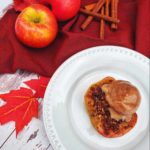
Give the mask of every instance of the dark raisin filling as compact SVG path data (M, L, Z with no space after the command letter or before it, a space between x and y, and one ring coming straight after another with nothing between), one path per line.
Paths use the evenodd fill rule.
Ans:
M110 107L108 103L105 99L105 94L99 86L94 86L96 87L92 87L91 89L92 95L91 93L92 98L94 101L94 114L93 112L92 116L102 116L102 120L105 134L109 134L110 129L111 130L116 133L119 131L119 125L124 121L120 120L118 121L114 119L112 119L110 114L109 107Z

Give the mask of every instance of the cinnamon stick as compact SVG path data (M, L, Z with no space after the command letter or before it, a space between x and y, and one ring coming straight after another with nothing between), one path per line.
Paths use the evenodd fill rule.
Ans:
M109 16L109 8L110 0L106 0L106 2L105 6L106 4L105 8L106 6L105 11L105 15L108 16Z
M81 26L81 29L83 30L87 29L86 28L91 22L93 18L93 16L88 16L88 17L83 23ZM95 13L97 13L105 2L105 0L99 0L97 4L95 6L92 12Z
M94 13L90 11L86 10L82 8L80 8L80 12L94 17L101 19L103 19L109 22L118 23L120 22L118 19L114 18L104 15L96 13Z
M93 10L96 5L96 3L92 3L92 4L85 5L84 8L87 10Z
M113 18L117 18L118 14L117 15L118 9L118 0L112 0L111 6L112 4L111 8L112 7L111 11L112 15ZM116 23L112 23L111 26L112 29L117 29L117 24Z
M101 19L100 22L100 39L103 40L104 38L104 30L105 24L104 19ZM104 15L104 7L102 7L101 11L101 15Z

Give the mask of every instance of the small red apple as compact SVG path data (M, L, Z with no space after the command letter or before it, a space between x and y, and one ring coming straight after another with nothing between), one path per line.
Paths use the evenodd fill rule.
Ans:
M55 17L51 11L45 6L40 4L34 4L30 6L25 8L19 15L16 21L15 26L15 31L17 36L21 42L30 47L36 48L40 48L48 46L55 38L57 34L58 28L57 22Z
M81 0L49 0L49 4L50 3L52 7L52 11L55 15L58 20L61 21L65 21L69 19L70 19L76 15L79 10L81 2Z

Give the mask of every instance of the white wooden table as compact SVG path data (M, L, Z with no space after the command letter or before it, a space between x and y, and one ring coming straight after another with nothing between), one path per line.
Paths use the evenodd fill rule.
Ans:
M40 100L39 119L33 118L31 122L20 132L17 138L16 137L15 124L14 122L10 122L4 125L0 126L0 150L53 150L50 143L49 142L45 132L43 123L42 118L42 104L43 102L41 98ZM16 89L20 86L23 86L22 82L33 78L37 78L37 75L31 73L18 71L14 74L1 74L0 77L0 93L5 93L9 91L9 90ZM3 101L0 100L0 106L3 105Z

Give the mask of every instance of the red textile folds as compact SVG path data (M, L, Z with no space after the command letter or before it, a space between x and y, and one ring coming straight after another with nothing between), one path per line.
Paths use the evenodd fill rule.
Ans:
M18 69L22 69L38 73L47 76L51 76L60 64L72 55L86 48L101 45L115 45L127 47L135 50L149 57L150 45L150 14L149 16L150 0L119 0L119 16L120 22L118 26L118 30L114 32L110 30L110 26L106 25L105 28L105 40L100 40L98 36L99 36L99 22L95 20L91 23L85 31L80 31L80 26L87 16L82 14L78 14L75 18L67 22L62 27L60 24L60 31L56 39L52 44L45 48L41 49L35 49L29 48L25 46L19 42L15 35L14 28L15 20L18 15L13 8L7 11L7 12L0 21L0 73L6 73L14 72ZM94 0L82 0L82 6L89 3L96 1Z

